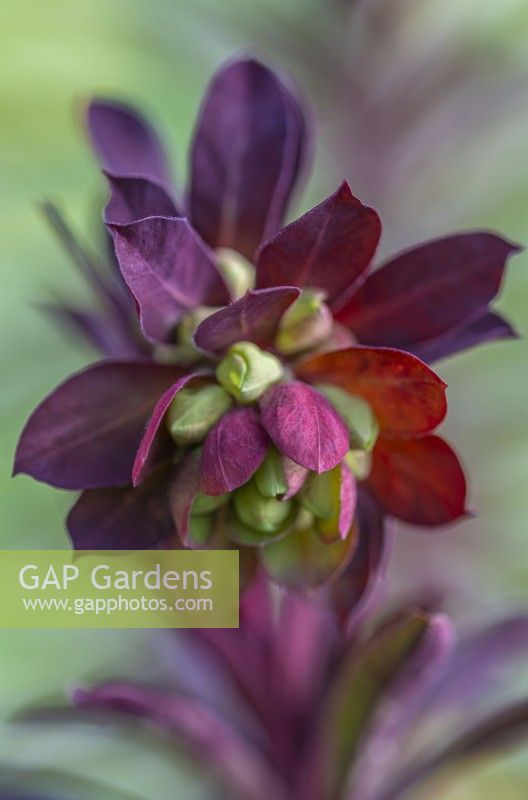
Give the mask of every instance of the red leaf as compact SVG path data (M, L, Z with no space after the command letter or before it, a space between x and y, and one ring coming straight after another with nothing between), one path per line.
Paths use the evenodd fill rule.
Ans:
M373 451L373 466L368 481L370 491L387 512L407 522L419 525L434 526L454 521L465 514L466 484L464 473L456 455L445 441L435 435L416 440L391 440L380 438Z
M445 416L447 409L445 393L446 385L435 372L414 356L405 352L387 348L353 347L311 357L300 363L296 369L297 376L309 382L323 382L334 383L354 395L360 396L369 403L377 418L381 430L386 434L401 436L414 436L428 433L438 426Z

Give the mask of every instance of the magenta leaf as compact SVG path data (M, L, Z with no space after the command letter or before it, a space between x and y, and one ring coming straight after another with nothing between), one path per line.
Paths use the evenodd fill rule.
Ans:
M257 286L261 288L285 284L320 288L326 291L329 301L335 305L343 303L343 294L351 290L369 267L381 235L381 223L375 211L365 206L353 196L348 183L344 182L336 192L303 216L284 228L260 250L257 262Z
M128 486L120 488L98 489L91 489L82 493L68 515L67 525L75 550L86 550L149 549L172 538L175 532L175 527L170 511L168 499L168 491L170 468L165 466L158 470L138 488Z
M279 451L300 465L318 473L331 469L339 464L349 447L349 435L347 429L341 419L327 400L316 390L304 383L293 381L275 386L269 389L261 399L261 418L262 424Z
M87 113L87 129L93 148L102 168L117 176L143 177L163 185L170 185L170 173L164 148L155 131L137 110L120 102L104 99L96 99L90 103Z
M519 251L518 247L499 236L488 232L475 232L455 235L428 242L403 253L372 274L344 308L337 315L338 321L347 325L363 344L384 345L408 349L417 344L443 334L482 313L499 291L507 259Z
M281 461L287 487L287 491L284 495L282 499L287 500L296 495L304 484L309 474L309 470L301 465L297 464L288 457L283 455Z
M107 224L127 224L150 216L181 217L181 213L168 193L163 187L146 178L113 176L110 172L106 172L111 194L104 213L104 219Z
M110 224L114 237L116 254L122 274L138 304L141 325L146 337L153 342L167 342L172 340L175 327L184 314L200 305L216 306L224 304L228 299L227 290L210 253L191 228L185 219L152 217L123 226Z
M250 290L240 299L223 308L203 321L197 328L194 338L196 345L206 351L221 352L236 342L243 340L251 341L259 345L266 345L272 340L277 330L282 315L300 294L300 290L294 287L283 286L262 290Z
M24 473L59 488L74 490L124 485L130 482L133 464L145 424L160 395L181 375L181 369L171 366L140 362L100 362L74 375L52 392L36 409L30 417L21 435L15 458L14 474Z
M266 238L274 234L280 225L303 158L305 134L305 125L298 101L274 73L262 64L252 59L245 58L230 62L219 70L213 78L204 100L196 128L191 152L190 209L192 224L211 247L229 247L239 251L251 260L258 245Z
M253 408L236 408L226 413L209 433L204 443L201 462L201 490L206 494L215 496L227 493L246 483L258 468L265 457L269 440L260 422L258 412Z
M159 399L155 406L139 445L133 467L132 474L132 482L135 487L146 478L159 459L159 455L164 453L165 449L164 445L169 436L161 426L165 415L172 401L181 388L188 384L191 380L202 378L205 373L192 373L180 377L173 385L169 387Z

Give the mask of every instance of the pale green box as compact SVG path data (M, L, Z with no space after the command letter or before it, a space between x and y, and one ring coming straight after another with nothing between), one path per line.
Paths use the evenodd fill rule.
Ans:
M238 550L90 551L50 550L5 550L0 552L0 628L237 628L239 623L239 571Z

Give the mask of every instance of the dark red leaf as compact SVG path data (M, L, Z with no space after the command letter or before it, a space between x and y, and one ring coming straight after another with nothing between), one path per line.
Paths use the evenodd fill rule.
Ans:
M265 244L259 253L257 261L257 287L262 288L285 284L320 288L326 291L329 301L334 305L341 305L346 294L351 290L367 269L372 259L381 235L381 223L375 211L365 206L353 196L348 183L344 182L334 194L300 218L284 228L270 241Z
M486 232L471 232L443 238L423 244L398 256L370 276L346 306L337 314L337 319L351 328L361 342L370 345L385 345L408 349L415 344L438 336L482 313L499 290L507 258L520 250L517 246L494 234Z
M150 363L100 362L74 375L52 392L37 408L30 417L21 435L15 458L14 474L23 473L60 488L74 490L125 485L131 481L132 468L146 421L160 396L182 373L177 367Z
M194 338L196 345L206 351L221 352L236 342L243 340L251 341L259 345L265 345L272 341L282 316L289 306L296 300L300 293L297 288L284 286L263 290L250 290L240 299L234 302L205 319L197 328Z
M379 439L373 451L373 466L368 481L369 489L386 512L403 520L417 525L434 526L454 521L465 515L466 487L465 476L457 456L444 440L434 435L415 440Z
M83 492L69 513L67 520L67 525L75 550L86 550L149 549L174 536L174 524L170 511L168 499L168 483L171 469L164 467L156 472L138 488L128 486L123 488L101 489L94 489Z

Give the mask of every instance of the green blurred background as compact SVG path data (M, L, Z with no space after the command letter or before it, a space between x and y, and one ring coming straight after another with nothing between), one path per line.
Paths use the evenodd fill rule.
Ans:
M286 68L303 88L315 108L318 125L316 167L298 210L303 210L329 193L346 176L359 196L379 209L385 222L384 253L437 234L469 227L495 228L520 243L528 242L528 4L523 0L288 0L86 0L74 3L63 0L2 0L0 106L0 243L2 277L0 358L2 363L0 481L1 547L65 547L63 518L71 497L25 478L9 478L15 441L27 414L49 389L92 356L45 321L34 305L58 287L64 295L81 297L84 290L36 210L37 200L50 196L93 244L99 244L98 213L104 189L82 134L81 104L94 92L123 96L141 105L162 128L183 182L185 174L186 150L202 91L213 69L235 49L251 48ZM450 418L446 432L463 456L471 475L471 501L479 516L440 535L401 530L389 576L390 591L399 596L406 587L424 587L447 575L452 589L450 608L462 625L528 605L528 557L526 553L528 450L528 312L528 257L513 262L500 303L525 340L493 345L440 365L449 386ZM105 734L5 726L0 731L0 780L53 786L57 767L93 777L114 788L87 787L82 793L63 782L63 797L206 798L211 790L165 748L149 746L130 735ZM119 675L166 675L169 658L159 637L138 632L0 632L0 710L4 719L28 705L61 697L75 682ZM522 752L438 786L438 796L448 800L495 797L514 800L527 797L528 759Z

